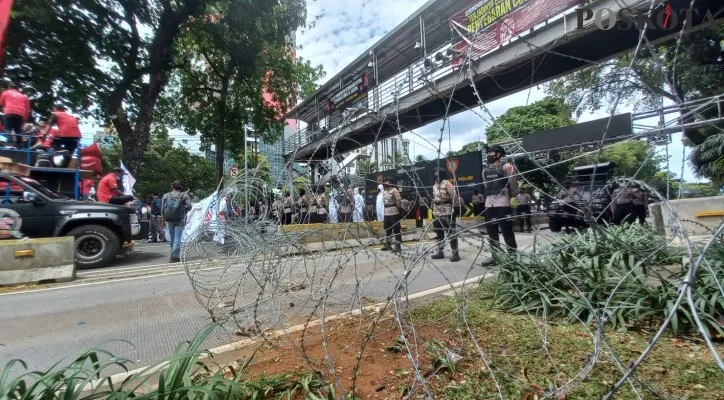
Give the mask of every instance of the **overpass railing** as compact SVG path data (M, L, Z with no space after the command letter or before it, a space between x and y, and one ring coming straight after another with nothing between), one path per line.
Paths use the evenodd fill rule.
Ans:
M389 107L405 97L427 87L432 96L436 94L435 82L452 74L460 72L460 68L453 65L453 58L452 45L462 39L451 39L430 50L408 66L380 79L377 85L369 89L367 100L357 104L343 113L342 122L336 126L331 126L327 115L288 138L284 143L284 155L288 156L297 151L312 144L321 142L347 125L365 116L377 116L381 119L385 118L394 113L397 107ZM490 53L495 51L502 47L521 40L535 33L538 28L563 19L574 9L569 9L563 13L542 22L532 29L523 32L507 40L498 47L487 51L475 51L470 55L475 59L479 59ZM468 79L467 75L461 75L459 82L464 83ZM406 130L402 125L401 129Z

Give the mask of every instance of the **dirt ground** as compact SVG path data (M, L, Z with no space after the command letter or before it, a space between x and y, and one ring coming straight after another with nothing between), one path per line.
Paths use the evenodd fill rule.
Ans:
M418 372L436 398L463 399L493 399L499 396L494 381L476 346L480 346L486 353L501 387L503 398L534 398L530 387L560 387L585 368L590 359L591 337L583 327L564 324L547 325L548 343L546 350L542 351L540 328L547 324L524 317L495 311L482 311L469 314L476 341L472 341L457 321L457 313L452 300L424 308L419 316L411 315L415 327L406 326L404 330L409 341L412 357L408 356L397 321L391 314L379 319L367 341L369 329L377 319L373 312L327 322L325 326L326 342L321 334L320 326L311 327L306 330L275 338L225 355L241 362L254 354L243 379L256 379L284 374L298 377L319 371L327 383L337 382L335 399L351 393L362 399L400 399L410 388L414 388L414 398L425 398L424 391L415 377ZM724 383L715 383L720 372L701 340L665 337L637 372L636 377L657 393L688 398L717 399L724 398ZM569 398L600 398L622 374L609 353L603 352L587 378L574 384ZM648 332L612 332L607 334L607 340L615 349L620 361L629 364L640 354L650 336ZM445 368L445 356L447 349L461 358L453 365L454 371ZM627 384L615 398L635 398Z

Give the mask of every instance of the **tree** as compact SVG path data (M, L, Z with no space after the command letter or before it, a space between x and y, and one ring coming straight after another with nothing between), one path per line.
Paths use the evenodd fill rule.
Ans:
M229 34L241 38L248 34L248 19L257 17L260 12L256 9L292 10L284 20L274 19L272 24L262 19L254 19L256 27L267 29L267 25L273 25L276 32L285 35L303 24L307 17L303 0L253 1L246 0L76 0L70 7L67 0L25 0L15 3L17 7L9 32L7 63L3 72L11 79L21 82L24 89L39 98L44 107L58 99L68 102L74 110L85 110L85 114L93 113L100 121L110 119L118 133L123 149L123 160L132 173L140 167L149 143L158 100L168 81L170 72L177 67L174 56L180 35L196 28L195 22L206 14L217 15L219 24L227 24ZM95 103L94 109L89 108L91 103ZM219 18L218 10L224 11Z
M665 161L663 156L656 154L654 145L642 140L631 140L616 143L605 147L601 152L599 162L610 162L615 163L614 174L618 176L632 177L649 183L653 182L656 174L660 172L660 164ZM582 159L578 163L588 164L596 163L597 155L592 155Z
M719 133L709 136L703 143L695 147L695 149L689 156L695 175L702 178L706 177L710 178L713 182L719 185L724 185L724 134Z
M409 164L409 160L408 160L397 150L395 150L392 155L388 155L387 160L388 164L389 164L395 167Z
M421 162L426 161L426 157L424 155L420 154L418 155L417 155L415 159L417 163L418 162Z
M547 97L539 101L526 106L521 106L510 108L506 112L496 119L495 123L486 129L486 139L488 143L497 143L519 138L525 135L576 124L572 117L572 108L559 98ZM476 150L479 142L475 142L467 145L472 147L463 147L463 150Z
M363 174L375 172L376 168L375 164L372 160L368 158L369 159L361 159L357 161L356 172L359 173L365 173Z
M170 190L170 183L178 179L182 180L187 188L200 195L207 194L214 190L213 171L213 165L203 157L192 155L184 148L179 146L174 146L173 140L169 138L166 132L162 130L157 130L152 137L148 148L136 173L132 174L137 179L133 189L137 197L147 198L154 192L164 193ZM118 143L114 143L111 147L103 151L104 168L108 170L119 165L122 157L122 149Z
M485 143L480 141L476 141L464 145L459 151L453 152L455 155L464 154L470 152L477 151L483 149Z
M630 53L616 59L602 63L554 81L546 87L547 93L566 98L567 103L577 108L579 114L587 110L594 111L611 107L621 95L621 105L633 105L635 110L660 108L665 98L680 105L681 123L689 123L699 118L709 118L716 112L715 108L694 113L680 104L685 101L720 95L724 90L724 62L718 61L724 52L724 23L715 27L689 33L682 37L678 46L676 37L653 48L643 47L635 57ZM723 124L717 126L685 128L684 133L688 144L694 146L692 160L696 173L716 179L722 177L712 165L723 155L722 147L712 143L704 144L710 136L721 135ZM634 62L627 78L627 72L633 58ZM712 155L712 149L718 149L719 153ZM700 157L699 152L710 153Z
M299 20L305 9L303 3L288 1L284 8L266 0L252 0L253 5L240 17L229 9L233 4L217 5L210 17L197 19L181 39L176 58L180 67L174 77L178 84L168 89L165 111L169 111L169 119L187 131L201 134L203 147L216 146L216 179L223 177L225 151L236 153L243 151L246 125L253 125L257 135L267 143L273 143L281 136L283 124L278 117L292 107L299 95L306 96L316 89L315 81L323 74L321 67L315 68L303 60L295 62L285 40L289 31L279 31L291 27L284 21ZM265 92L272 101L265 101Z

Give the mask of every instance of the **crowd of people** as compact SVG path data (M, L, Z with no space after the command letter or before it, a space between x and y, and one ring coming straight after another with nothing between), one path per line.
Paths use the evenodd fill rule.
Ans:
M34 121L30 100L25 94L21 93L17 85L11 82L3 82L0 86L0 106L3 110L3 115L0 139L0 147L5 149L53 154L62 152L62 161L57 165L50 158L38 157L37 163L48 163L44 166L66 168L70 162L72 156L79 145L82 137L77 118L67 112L66 107L61 104L54 105L47 116Z

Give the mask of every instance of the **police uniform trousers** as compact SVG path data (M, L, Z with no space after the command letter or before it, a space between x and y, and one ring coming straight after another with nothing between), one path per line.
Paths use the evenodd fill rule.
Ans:
M634 206L634 210L635 214L638 219L640 224L642 225L645 223L646 215L646 209L645 205L641 204L635 204Z
M630 223L635 221L635 209L633 203L627 203L623 204L617 204L615 212L615 224L620 225L624 223Z
M485 209L486 228L492 248L500 249L499 239L499 231L501 231L506 244L508 248L507 250L510 255L514 255L517 248L515 237L513 230L513 223L512 218L513 212L512 207L489 207Z
M299 215L299 219L298 223L301 224L305 224L309 223L309 213L305 211L301 211L298 215Z
M455 234L455 214L451 215L445 215L436 217L433 221L433 225L435 232L437 241L437 245L440 252L444 252L444 243L446 235L450 240L451 249L454 251L458 251L458 240Z
M282 224L285 225L289 225L292 223L292 219L293 213L290 211L285 211L283 215L283 219Z
M384 215L384 219L383 224L385 230L387 243L389 243L393 238L397 243L401 243L401 228L400 230L401 222L401 217L398 213L397 215Z
M328 214L326 213L322 214L317 213L313 214L317 217L315 217L316 222L314 223L322 223L320 224L326 223L329 221Z
M531 209L529 204L526 204L517 206L517 213L520 219L520 231L523 232L525 224L527 223L527 231L530 232L531 230Z
M352 214L350 213L340 213L340 216L339 221L343 223L347 223L352 222Z

